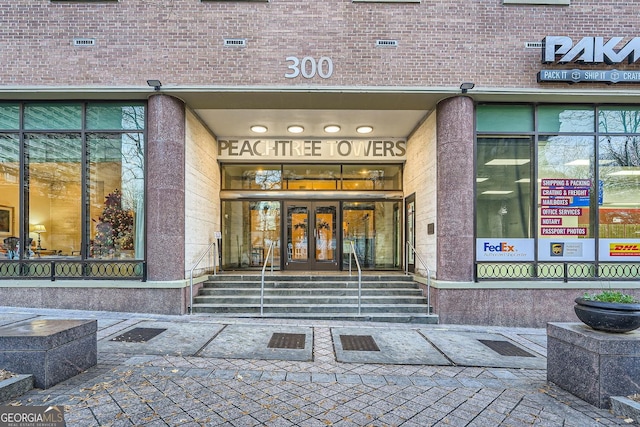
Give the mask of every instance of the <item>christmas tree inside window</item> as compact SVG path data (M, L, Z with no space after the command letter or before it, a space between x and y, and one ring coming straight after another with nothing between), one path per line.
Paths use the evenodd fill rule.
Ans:
M105 197L105 206L103 212L99 217L95 229L95 235L91 245L91 256L97 258L108 258L119 257L134 249L133 237L134 225L134 220L133 213L129 210L122 209L122 195L120 190L117 189Z

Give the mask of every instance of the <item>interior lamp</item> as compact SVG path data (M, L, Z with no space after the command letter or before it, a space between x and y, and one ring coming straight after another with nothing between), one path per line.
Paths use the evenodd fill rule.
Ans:
M38 225L34 225L32 232L34 232L38 234L37 248L35 249L39 250L42 250L41 243L41 233L47 232L45 226L41 224L36 224Z

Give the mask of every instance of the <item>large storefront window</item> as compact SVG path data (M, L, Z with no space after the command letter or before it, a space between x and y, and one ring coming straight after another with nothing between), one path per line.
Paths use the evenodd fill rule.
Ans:
M512 138L484 137L478 138L477 151L477 172L476 177L477 195L477 210L476 225L478 237L495 238L531 238L531 153L532 141L530 137Z
M600 110L598 121L599 130L610 135L601 135L598 142L600 180L599 185L601 192L599 200L599 248L600 260L605 261L636 260L640 258L640 108L618 108L608 107Z
M575 277L616 277L610 271L627 271L597 268L597 262L640 262L640 107L627 107L576 105L540 105L534 106L478 105L477 110L476 261L498 263L524 261L566 263L591 263L577 268ZM560 269L537 270L526 268L508 272L515 278L517 274L549 278L570 275L565 266ZM491 271L499 276L507 270L504 265ZM527 183L526 187L517 187L515 182ZM518 218L508 217L514 209ZM524 167L528 163L535 167Z
M75 259L144 259L144 136L145 108L143 103L39 103L24 103L0 104L0 239L3 258L56 260ZM25 167L20 169L21 159Z

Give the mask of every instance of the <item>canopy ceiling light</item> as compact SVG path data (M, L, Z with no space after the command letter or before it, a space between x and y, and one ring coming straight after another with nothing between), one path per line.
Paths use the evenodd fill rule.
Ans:
M369 126L360 126L356 129L357 133L364 134L366 134L371 132L373 131L373 127Z
M462 93L467 93L467 91L474 88L475 86L476 85L472 82L463 82L460 86Z
M337 125L328 125L324 127L324 131L328 133L336 133L340 131L341 129L341 127Z
M301 133L304 131L304 127L299 125L292 125L287 128L287 130L291 133L292 133L296 134Z
M150 79L146 81L148 82L146 83L151 87L155 87L153 88L157 91L159 91L162 86L162 82L161 84L160 80L154 79Z
M268 128L266 126L260 125L254 125L250 127L251 131L252 131L256 133L263 133L267 132Z

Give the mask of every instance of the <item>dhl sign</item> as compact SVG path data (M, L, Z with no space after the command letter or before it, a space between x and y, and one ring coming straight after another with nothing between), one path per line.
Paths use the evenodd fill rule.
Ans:
M640 244L631 244L613 243L609 243L609 256L640 256Z

